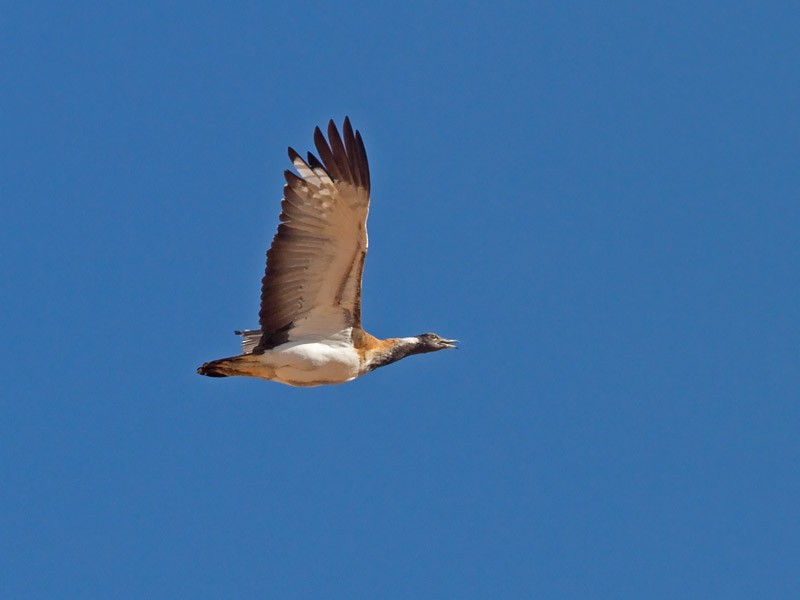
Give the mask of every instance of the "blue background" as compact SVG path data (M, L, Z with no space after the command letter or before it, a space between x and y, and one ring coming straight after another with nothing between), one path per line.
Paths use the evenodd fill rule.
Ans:
M21 3L4 8L0 52L3 57L0 310L2 598L796 598L800 592L800 243L800 40L795 2L617 2L487 3L461 2L372 3ZM349 115L364 136L372 167L371 248L365 271L364 322L379 337L435 332L462 340L462 349L407 359L347 385L303 390L244 378L212 380L194 374L199 363L239 351L232 329L255 326L264 253L276 227L287 146L310 150L313 127Z

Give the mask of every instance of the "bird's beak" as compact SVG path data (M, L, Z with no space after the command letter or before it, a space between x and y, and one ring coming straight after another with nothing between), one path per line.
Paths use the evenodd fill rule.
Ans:
M445 348L450 348L457 349L458 340L442 339L441 341L443 344Z

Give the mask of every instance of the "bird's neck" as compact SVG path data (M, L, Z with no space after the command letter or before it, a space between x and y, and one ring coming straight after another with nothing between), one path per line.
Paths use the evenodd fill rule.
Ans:
M384 341L385 347L375 352L368 362L368 370L372 370L395 362L410 355L418 353L422 345L417 337L409 337L407 338L389 338Z

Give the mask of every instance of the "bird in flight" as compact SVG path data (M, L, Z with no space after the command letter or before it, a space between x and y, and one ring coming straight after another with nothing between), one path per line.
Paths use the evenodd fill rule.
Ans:
M302 387L343 383L408 356L456 347L456 341L430 333L409 337L378 339L363 330L361 320L362 273L368 246L366 224L370 199L370 178L367 157L362 138L345 117L342 137L333 121L329 121L327 141L318 126L314 131L314 141L319 158L309 152L305 161L292 147L287 151L297 174L286 169L280 224L267 255L266 272L262 280L259 329L236 331L242 338L242 354L207 362L197 369L198 374L212 377L249 376Z

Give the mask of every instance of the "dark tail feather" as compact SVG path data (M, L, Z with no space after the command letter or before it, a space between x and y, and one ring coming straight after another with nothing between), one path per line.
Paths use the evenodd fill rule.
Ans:
M210 377L226 377L229 375L221 369L219 363L222 361L213 361L205 363L197 369L197 374L204 375Z
M246 354L214 360L206 363L199 367L197 371L199 374L211 377L220 377L241 376L256 377L266 379L274 378L274 370L266 365L262 364L260 355Z

